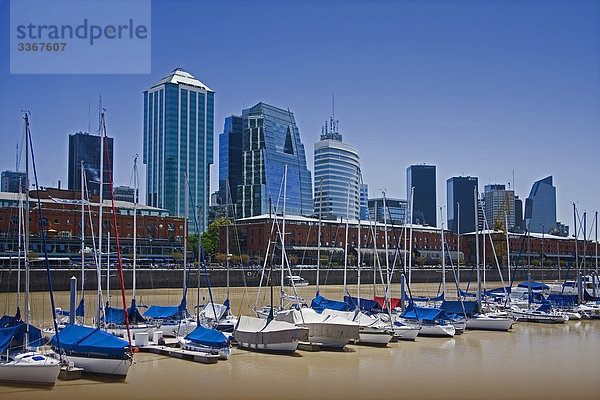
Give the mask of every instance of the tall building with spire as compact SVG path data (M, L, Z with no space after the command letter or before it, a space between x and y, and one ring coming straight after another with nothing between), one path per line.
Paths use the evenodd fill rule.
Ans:
M283 190L281 190L285 167L287 164L286 209L286 215L312 215L313 209L311 183L311 174L307 167L305 151L293 113L288 108L287 110L270 105L261 102L252 107L242 111L243 135L242 142L242 183L237 187L238 193L237 197L238 207L242 218L255 216L269 213L269 198L274 208L279 200L279 211L283 206Z
M146 166L146 205L168 209L172 216L183 216L185 211L185 194L187 190L190 195L188 214L191 221L196 210L200 232L207 229L207 215L210 193L209 185L210 179L210 166L213 162L214 91L209 88L186 71L178 68L144 92L143 153L143 161ZM189 187L185 185L185 175L188 177Z
M360 160L358 151L354 146L342 142L342 136L339 132L338 122L331 117L329 122L323 126L320 139L314 146L314 200L315 214L327 218L343 218L358 219L361 207L360 186L359 176L360 172Z

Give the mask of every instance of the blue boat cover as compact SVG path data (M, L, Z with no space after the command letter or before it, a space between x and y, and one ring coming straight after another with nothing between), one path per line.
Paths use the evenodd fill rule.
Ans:
M17 309L17 312L15 316L5 315L0 318L0 328L3 328L15 326L23 322L21 320L20 309Z
M427 298L413 297L412 300L415 301L426 301L424 302L433 301L443 301L444 299L444 293L443 293L438 296L433 298Z
M377 301L368 299L360 298L360 306L361 310L373 312L381 312L382 310L381 306ZM358 308L358 298L350 296L345 296L344 299L345 303L352 309Z
M569 306L574 305L577 301L577 295L552 294L549 294L547 298L548 301L554 305L559 306Z
M460 301L447 301L445 300L440 307L447 314L452 314L463 315L466 313L468 317L474 314L478 312L477 305L477 301L462 301L462 305ZM464 304L464 310L462 309Z
M125 324L125 317L123 309L118 308L106 307L105 309L106 323ZM128 318L130 323L134 323L144 321L144 319L135 306L128 308ZM104 321L104 317L100 318Z
M169 318L176 317L179 312L179 306L165 306L151 305L150 308L142 315L146 318Z
M76 316L83 317L85 313L84 299L82 298L77 308L76 309Z
M486 295L493 296L504 295L505 291L508 294L512 293L511 292L511 288L509 287L504 287L506 288L499 287L501 288L496 288L488 290L484 290L484 294Z
M311 301L311 308L320 313L325 309L329 309L341 311L350 311L354 308L344 302L336 301L327 299L319 295L318 295Z
M460 292L461 296L466 297L477 297L477 294L473 293L471 293L464 291L461 289L460 288Z
M531 284L531 289L534 290L540 290L545 289L543 290L549 289L549 286L538 282L533 281ZM524 288L528 288L529 287L528 282L524 282L519 284L518 283L518 287Z
M0 352L4 351L9 346L13 339L17 339L16 347L23 347L24 337L26 330L26 324L20 322L15 325L7 326L9 327L0 328ZM40 330L34 326L30 325L29 328L29 340L28 347L38 347L44 345Z
M415 306L412 302L401 315L402 317L412 319L416 319L426 321L433 321L441 319L447 319L447 315L445 314L444 310L437 308L421 307Z
M84 353L90 353L106 355L125 355L125 349L129 346L128 342L121 339L98 328L89 327L80 325L66 325L58 334L60 340L61 348L70 351ZM54 335L51 340L53 346L57 346L56 335Z
M199 324L195 330L188 334L185 338L194 342L198 344L215 348L221 348L227 346L228 340L226 336L222 332L212 329L206 328Z

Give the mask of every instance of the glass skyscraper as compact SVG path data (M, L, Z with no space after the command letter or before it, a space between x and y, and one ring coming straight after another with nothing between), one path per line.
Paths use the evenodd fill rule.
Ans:
M250 108L242 111L243 125L242 184L238 186L238 206L243 218L269 213L269 201L270 197L274 208L279 201L279 210L282 210L283 199L279 199L285 165L288 165L287 179L286 215L312 215L313 211L311 174L307 167L304 146L301 141L299 132L292 112L270 105L261 102Z
M452 177L447 180L447 217L448 229L455 233L466 233L475 232L475 196L478 191L478 177L464 176L459 177Z
M382 198L373 198L368 200L368 204L369 220L382 223L386 222L389 224L400 225L404 225L407 211L408 209L408 205L406 200L385 197L385 211L384 208L384 199ZM407 220L407 224L411 221Z
M21 190L25 191L29 188L26 188L25 176L25 172L18 172L6 170L1 173L1 192L10 192L17 193Z
M436 167L432 165L412 165L407 168L407 197L410 206L410 200L411 188L414 188L413 208L412 219L413 223L429 226L437 227L436 208Z
M68 184L68 190L81 190L81 161L83 161L86 176L87 186L90 194L99 195L100 189L100 146L105 145L100 136L80 132L69 136ZM104 148L103 173L103 199L110 199L109 170L106 155L106 148ZM110 170L114 175L113 160L113 138L107 137L108 151L110 162Z
M363 183L361 184L360 185L360 217L362 221L366 221L369 219L368 198L368 185Z
M224 205L226 201L226 180L229 179L230 193L231 197L228 204L237 204L237 188L242 182L242 149L243 127L243 117L233 115L225 119L223 134L222 132L219 136L219 202Z
M200 213L198 220L200 230L205 232L207 225L207 214L209 203L210 166L213 162L214 92L190 74L178 68L144 92L143 161L146 165L146 177L147 205L167 209L172 216L184 216L184 202L186 189L190 194L188 216L193 222L194 206L199 207ZM185 176L187 172L189 189L185 185Z
M508 225L506 229L512 230L515 224L514 191L506 189L504 184L489 184L484 187L484 193L485 215L489 229L495 229L496 218L499 218L499 224L504 225L506 221Z
M360 168L358 151L354 146L342 142L342 137L337 128L337 122L331 119L328 126L323 127L320 141L314 144L314 198L315 215L321 214L323 218L341 218L358 219L360 208L360 198L359 175Z
M525 217L528 230L534 233L547 233L557 226L556 211L556 189L553 185L552 175L545 178L534 183L525 204Z

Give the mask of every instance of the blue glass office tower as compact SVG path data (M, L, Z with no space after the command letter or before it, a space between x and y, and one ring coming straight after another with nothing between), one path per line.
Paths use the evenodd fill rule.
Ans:
M242 156L243 162L242 185L238 186L238 205L242 217L249 217L269 213L269 197L276 207L284 173L284 165L288 165L286 215L313 215L311 174L307 167L304 147L300 139L299 131L296 125L293 113L261 102L248 109L244 109L242 113L243 123L243 151ZM281 211L283 198L279 204Z
M553 185L552 175L545 178L534 183L525 204L525 217L528 230L535 233L547 233L557 226L556 213L556 189Z
M361 184L360 185L360 219L363 221L368 221L369 217L368 198L368 185L363 183Z
M448 229L455 233L468 233L475 232L475 194L478 193L478 177L464 176L459 177L452 177L447 180L447 217Z
M214 92L188 73L179 68L144 92L143 161L146 165L146 177L147 205L167 209L172 216L183 216L185 192L187 189L191 195L189 203L188 216L193 222L194 206L199 207L200 213L198 220L200 231L206 230L209 193L210 166L213 162ZM190 188L186 188L184 176L187 173Z
M414 187L414 193L412 219L413 223L429 226L437 227L436 208L436 167L432 165L412 165L407 168L407 198L410 205L410 198L411 188Z
M219 202L224 205L226 201L226 180L229 179L230 195L229 204L237 204L237 188L242 182L242 148L243 126L243 117L233 115L225 119L223 134L222 132L219 136Z

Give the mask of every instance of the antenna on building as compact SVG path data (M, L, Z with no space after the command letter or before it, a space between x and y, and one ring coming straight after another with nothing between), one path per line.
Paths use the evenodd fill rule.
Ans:
M335 107L334 96L334 92L332 92L332 116L331 120L333 121L335 118Z

